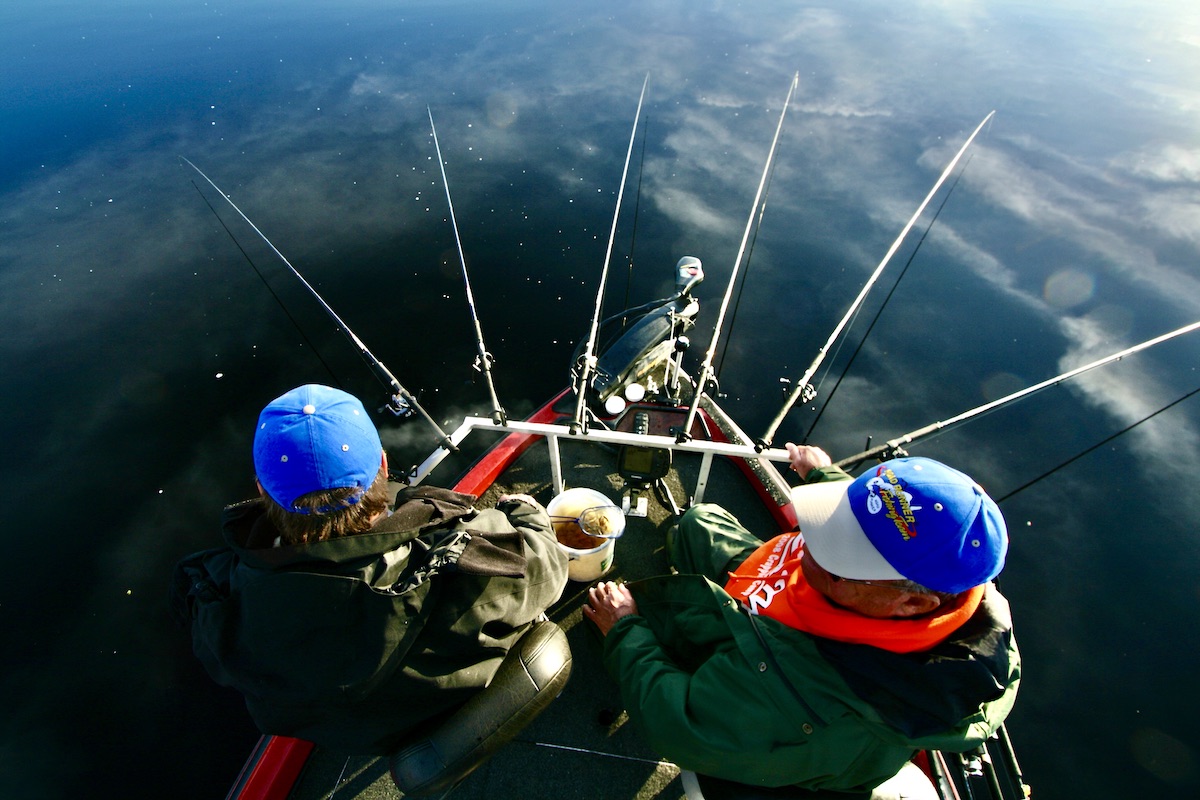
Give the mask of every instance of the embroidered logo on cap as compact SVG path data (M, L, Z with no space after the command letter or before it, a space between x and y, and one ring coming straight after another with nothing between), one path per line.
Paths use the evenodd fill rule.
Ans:
M876 471L876 475L865 483L869 493L866 499L866 508L872 516L886 510L886 515L894 524L905 541L917 536L915 513L923 507L912 504L913 496L904 490L894 472L889 468L881 466Z

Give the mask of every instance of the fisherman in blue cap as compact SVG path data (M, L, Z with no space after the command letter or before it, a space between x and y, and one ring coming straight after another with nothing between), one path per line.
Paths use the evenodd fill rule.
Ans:
M981 743L999 727L1014 704L1021 668L1007 603L992 583L1004 565L1009 540L1003 516L990 496L969 476L928 458L901 458L876 465L855 479L833 465L823 449L787 444L793 468L806 483L791 490L798 530L762 542L719 506L701 503L686 512L668 540L668 553L677 574L624 586L607 581L592 588L584 611L604 635L604 658L629 712L660 753L683 768L690 795L740 796L736 785L857 793L856 797L937 797L931 784L909 761L921 749L965 751Z
M259 497L226 507L222 518L225 546L188 556L176 568L172 591L176 615L191 628L194 650L216 682L239 690L261 731L309 740L341 753L386 755L423 722L459 706L489 683L506 652L560 595L567 581L567 561L557 544L546 510L524 495L503 496L495 509L476 510L473 496L436 488L388 483L387 459L377 432L360 401L345 392L322 385L304 385L281 396L263 408L255 432L253 450Z

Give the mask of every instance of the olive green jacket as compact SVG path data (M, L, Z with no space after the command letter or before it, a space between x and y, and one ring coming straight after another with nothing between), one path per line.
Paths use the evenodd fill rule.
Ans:
M567 561L557 544L545 511L514 500L489 510L474 511L472 496L419 487L400 491L396 512L365 533L307 545L249 548L247 542L274 541L270 524L257 500L226 507L223 517L226 546L191 555L177 565L173 589L176 613L191 625L194 650L216 682L240 690L258 727L267 733L300 737L346 753L390 753L418 723L454 708L487 684L509 647L562 592L567 578Z
M818 638L765 617L748 615L724 590L701 575L674 575L631 584L640 613L619 619L604 639L604 663L619 685L626 708L659 754L686 769L743 783L852 791L870 789L897 772L919 749L966 750L982 741L1003 722L1015 700L1020 666L1006 600L990 585L976 614L948 641L925 653L900 654Z
M743 783L860 792L869 790L896 773L919 749L966 750L978 744L999 727L1013 706L1020 678L1020 663L1007 600L990 584L976 613L946 641L929 651L905 654L817 637L763 616L749 615L722 587L703 574L676 574L631 584L639 613L618 620L603 641L605 665L620 687L624 706L658 752L687 770ZM732 525L695 553L690 537L679 535L671 558L682 571L721 575L759 542L730 518ZM832 467L810 471L805 482L850 480L844 471Z

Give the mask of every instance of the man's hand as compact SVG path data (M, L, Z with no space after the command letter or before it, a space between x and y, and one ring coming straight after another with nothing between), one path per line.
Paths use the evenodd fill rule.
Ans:
M789 454L792 469L803 479L815 468L832 466L832 459L825 451L818 447L808 445L798 446L788 441L785 446Z
M639 613L631 592L624 585L607 581L599 583L589 590L588 597L589 602L582 607L583 615L595 624L602 635L606 635L619 618Z

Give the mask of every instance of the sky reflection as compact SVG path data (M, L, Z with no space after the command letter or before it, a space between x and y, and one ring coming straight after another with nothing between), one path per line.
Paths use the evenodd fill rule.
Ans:
M480 387L467 386L472 345L426 113L435 118L504 403L525 410L565 382L567 356L589 317L639 86L650 73L638 202L634 298L663 295L679 255L705 259L705 324L712 325L791 75L800 74L721 380L735 411L756 434L779 407L778 378L797 378L953 153L989 110L998 113L972 149L969 164L813 438L841 455L860 449L866 434L891 437L1200 318L1200 19L1185 2L680 3L375 3L34 4L23 0L0 11L0 194L0 355L6 368L0 431L12 454L2 469L12 498L44 498L47 484L65 489L50 521L38 502L15 502L0 574L0 615L9 649L1 773L5 795L64 795L102 775L126 797L152 794L136 751L174 760L174 796L210 796L226 788L252 735L236 701L207 684L164 614L162 587L176 557L214 542L216 508L244 493L249 477L247 422L282 386L332 378L285 318L192 187L182 154L214 178L439 417L482 403ZM1173 645L1194 635L1195 498L1162 477L1200 469L1200 412L1183 404L1012 501L1014 548L1005 586L1016 606L1029 675L1012 727L1039 796L1196 789L1196 737L1178 723L1197 710ZM915 453L954 460L1001 495L1194 388L1199 340L1166 344L933 441ZM230 225L346 385L373 403L380 390L250 232ZM1130 575L1152 575L1157 622L1094 600L1093 591ZM84 704L102 741L83 741L63 720ZM189 729L211 733L232 727L220 754L187 743ZM779 437L802 437L813 415L796 411ZM629 194L617 248L628 253L634 196ZM397 451L422 434L407 426L385 433ZM904 268L929 215L890 269ZM213 783L194 787L179 778L205 772Z

